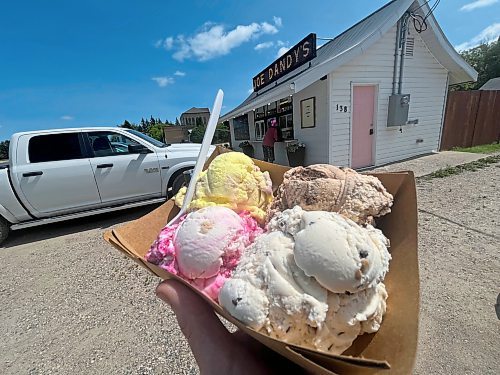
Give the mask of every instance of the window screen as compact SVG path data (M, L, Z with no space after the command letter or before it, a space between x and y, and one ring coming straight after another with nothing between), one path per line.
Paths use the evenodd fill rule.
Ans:
M28 151L29 159L31 163L67 160L84 158L79 139L79 133L63 133L61 134L54 134L35 136L29 140Z

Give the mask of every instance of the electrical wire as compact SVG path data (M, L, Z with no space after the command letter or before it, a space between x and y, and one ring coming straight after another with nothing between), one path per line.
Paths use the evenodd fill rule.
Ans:
M439 4L441 0L436 0L425 16L420 15L415 12L420 9L431 1L429 0L423 4L419 7L414 10L410 13L410 17L412 18L415 30L419 33L423 32L423 31L427 30L428 26L426 21L428 18L435 10Z

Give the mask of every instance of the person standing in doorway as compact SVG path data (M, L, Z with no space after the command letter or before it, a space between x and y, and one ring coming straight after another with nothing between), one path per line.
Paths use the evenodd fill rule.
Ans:
M264 158L264 161L268 162L273 163L275 159L274 150L274 145L278 138L278 134L277 123L276 119L271 119L269 128L267 130L262 142Z

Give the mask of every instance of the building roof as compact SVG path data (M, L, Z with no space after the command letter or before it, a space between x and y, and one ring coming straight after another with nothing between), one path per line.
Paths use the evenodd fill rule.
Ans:
M497 78L493 78L486 82L479 90L500 90L500 77L495 77Z
M183 112L181 116L185 114L191 114L210 113L209 108L203 107L202 108L192 107L192 108L184 112Z
M385 33L391 29L408 10L412 10L416 13L424 15L429 12L428 0L393 0L348 29L324 45L317 49L317 56L309 62L277 80L272 87L267 86L258 92L254 92L240 105L220 118L226 120L234 116L242 114L275 100L298 92L358 56L380 39ZM426 20L428 27L420 35L433 55L450 73L449 84L477 80L477 72L469 65L463 59L449 42L432 14Z

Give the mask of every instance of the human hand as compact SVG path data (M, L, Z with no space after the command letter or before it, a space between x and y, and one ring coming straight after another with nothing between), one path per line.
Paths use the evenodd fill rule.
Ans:
M156 290L157 296L170 305L176 317L182 332L186 338L199 367L201 374L205 375L220 374L272 374L276 373L305 374L305 371L290 361L269 349L243 332L239 331L231 333L225 328L210 306L186 286L174 280L168 280L159 284Z

